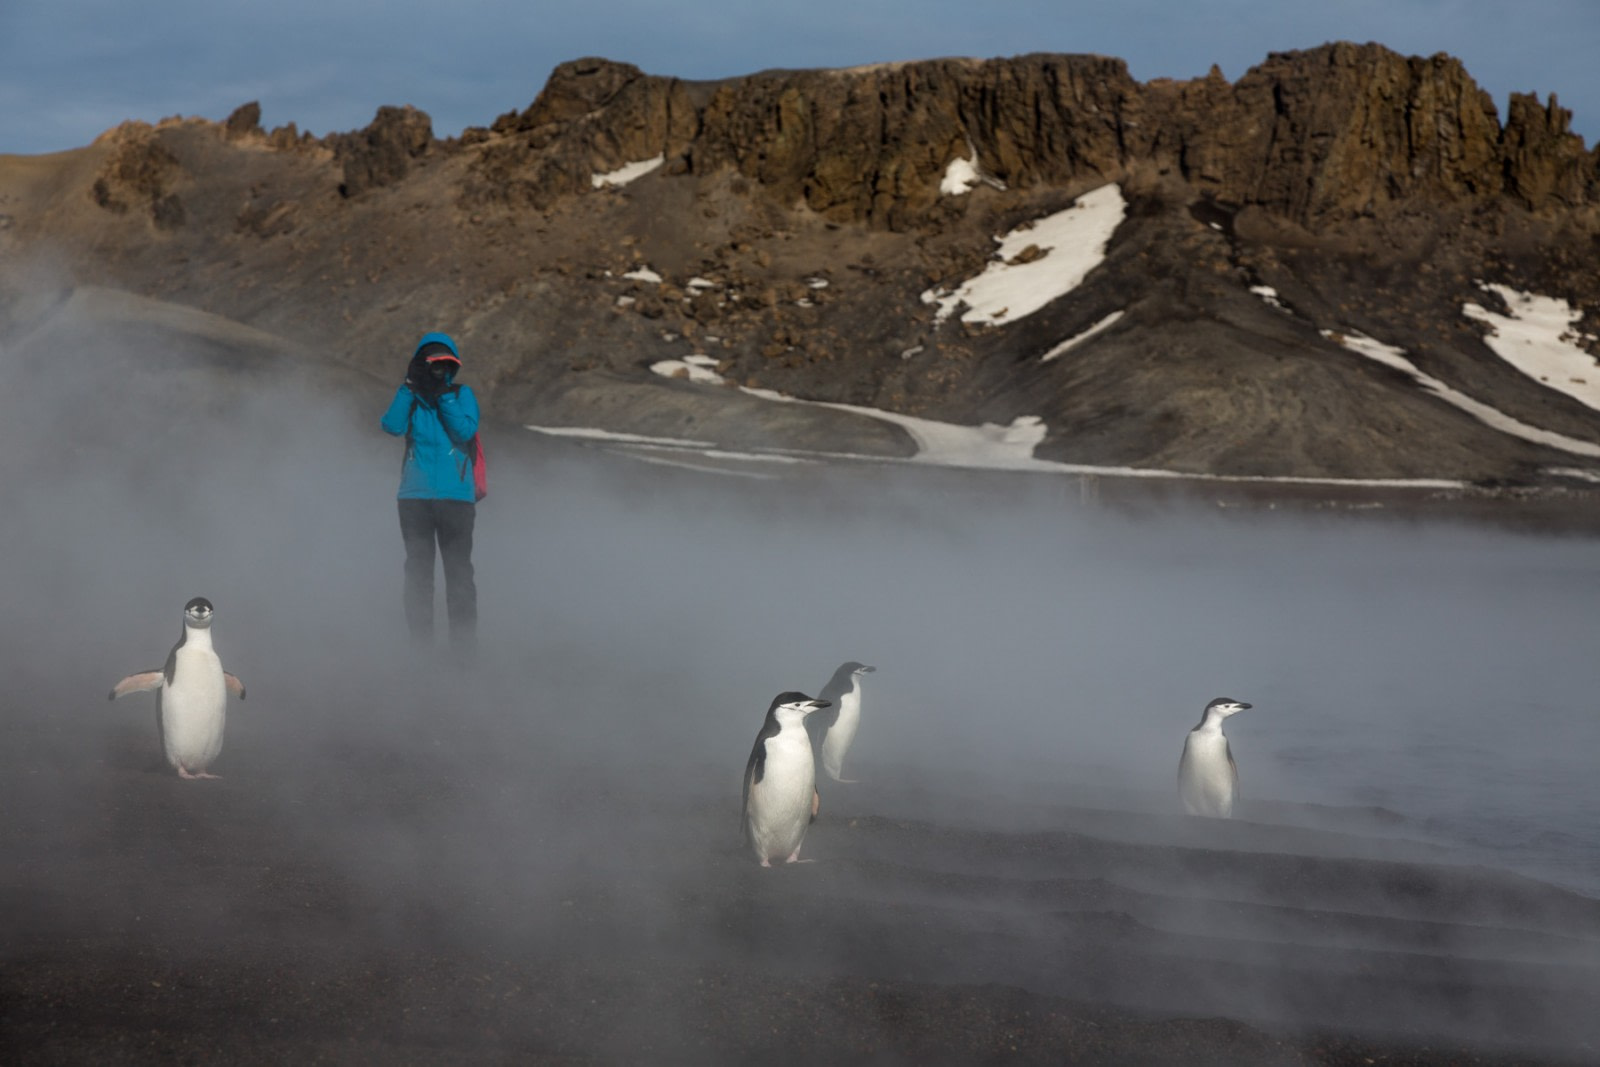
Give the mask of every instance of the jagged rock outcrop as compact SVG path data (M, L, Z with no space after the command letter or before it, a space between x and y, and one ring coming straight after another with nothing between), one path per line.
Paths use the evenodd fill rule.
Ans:
M98 206L116 214L137 211L146 215L158 229L169 230L182 225L185 218L183 205L174 188L182 178L182 170L176 158L160 141L155 128L145 123L128 121L102 137L100 142L109 148L91 187L91 195Z
M393 184L404 177L415 160L427 154L434 142L431 120L426 113L408 105L404 107L381 107L371 125L353 133L331 135L325 141L342 167L344 176L339 188L342 195L352 197L368 189Z
M260 126L261 108L259 102L251 101L235 109L223 123L224 136L231 141L243 141L261 138L265 135Z
M543 91L526 111L501 116L489 131L469 131L463 142L483 145L462 198L469 206L485 204L546 207L561 197L593 190L592 175L609 172L629 163L661 157L679 159L688 154L699 127L697 108L689 96L689 84L675 79L646 76L634 66L598 59L583 59L561 64L552 73Z
M1584 154L1582 142L1570 129L1571 112L1559 107L1554 93L1544 107L1531 94L1513 93L1510 98L1509 117L1502 137L1505 190L1533 210L1555 203L1571 207L1600 202L1600 145L1590 154Z

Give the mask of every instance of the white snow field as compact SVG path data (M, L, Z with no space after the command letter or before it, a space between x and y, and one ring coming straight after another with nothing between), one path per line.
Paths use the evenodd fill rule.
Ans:
M1507 304L1510 315L1500 315L1470 301L1462 306L1463 315L1491 327L1485 342L1495 353L1523 374L1596 410L1600 410L1600 361L1580 347L1577 325L1583 314L1564 300L1518 291L1503 285L1480 283L1480 288L1498 294ZM1595 338L1590 336L1586 338L1593 345Z
M943 322L961 304L968 306L960 321L1000 326L1017 321L1076 288L1093 268L1104 260L1109 239L1125 217L1126 203L1117 184L1110 184L1080 196L1070 208L1039 219L997 239L996 257L982 272L953 290L929 289L920 296L925 304L938 304L937 320ZM1043 254L1024 262L1018 256L1032 245Z

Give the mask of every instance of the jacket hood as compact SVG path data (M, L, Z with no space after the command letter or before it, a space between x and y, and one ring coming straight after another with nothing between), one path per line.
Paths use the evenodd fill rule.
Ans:
M449 335L441 332L433 332L425 335L419 341L413 354L413 358L422 353L423 349L435 344L445 346L459 365L461 361L456 344Z

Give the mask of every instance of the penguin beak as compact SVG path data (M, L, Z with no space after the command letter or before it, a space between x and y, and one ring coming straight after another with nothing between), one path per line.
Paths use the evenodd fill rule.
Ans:
M1253 707L1253 705L1248 703L1240 702L1237 705L1238 708L1243 709L1249 709Z
M810 702L810 706L807 712L808 714L813 711L823 709L832 706L832 702L825 700L814 700Z

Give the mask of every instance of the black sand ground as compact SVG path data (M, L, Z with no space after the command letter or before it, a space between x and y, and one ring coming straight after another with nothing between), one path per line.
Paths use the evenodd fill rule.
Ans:
M394 681L365 693L365 713L262 690L233 712L219 781L183 782L161 763L147 709L95 703L103 679L19 680L3 708L10 736L0 751L0 1060L9 1063L645 1063L1591 1063L1600 1052L1600 902L1502 872L1451 865L1448 852L1414 841L1385 813L1257 806L1232 824L1072 804L1070 789L1041 788L1036 802L987 800L982 782L864 762L861 785L831 787L805 849L815 862L762 871L737 838L737 767L708 766L662 732L608 748L564 736L536 692L512 726L487 706L507 701L460 680Z

